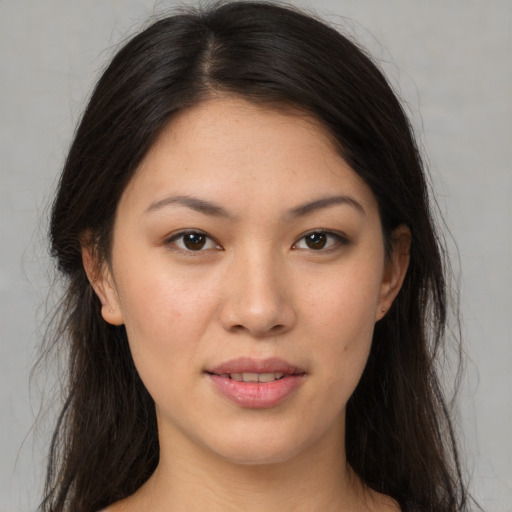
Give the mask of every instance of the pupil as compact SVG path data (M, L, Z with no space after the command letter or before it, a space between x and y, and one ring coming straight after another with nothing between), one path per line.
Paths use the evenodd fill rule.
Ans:
M322 233L312 233L306 237L306 242L307 246L311 249L320 249L324 248L326 244L327 238L326 234Z
M205 244L206 240L206 236L198 233L190 233L184 235L184 244L188 249L193 250L199 250L203 248Z

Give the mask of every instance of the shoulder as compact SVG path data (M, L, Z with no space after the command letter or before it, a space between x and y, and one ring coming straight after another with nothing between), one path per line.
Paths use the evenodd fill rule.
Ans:
M397 501L390 496L373 491L370 499L366 501L366 505L369 512L409 512L402 508L401 508Z

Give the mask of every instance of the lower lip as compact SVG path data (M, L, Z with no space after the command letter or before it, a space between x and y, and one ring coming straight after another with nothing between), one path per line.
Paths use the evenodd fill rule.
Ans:
M304 379L304 375L288 375L280 379L265 383L253 382L242 382L221 376L209 374L212 383L219 392L240 407L258 409L275 407L281 403L294 392Z

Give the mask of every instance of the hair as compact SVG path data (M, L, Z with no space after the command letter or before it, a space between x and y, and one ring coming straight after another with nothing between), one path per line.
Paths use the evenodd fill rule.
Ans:
M317 119L330 133L344 159L369 186L377 199L385 238L389 245L393 229L404 223L411 230L410 264L401 290L386 316L376 324L371 351L364 373L347 406L346 449L348 463L367 486L396 499L403 511L446 512L468 511L471 502L464 484L448 404L444 397L435 365L446 338L447 304L446 266L439 235L434 225L423 164L408 119L383 74L361 48L327 24L294 9L272 3L240 1L216 4L202 9L188 9L159 20L128 41L113 58L97 84L70 147L53 205L50 232L52 254L68 283L53 341L69 355L65 401L52 439L44 498L39 508L40 512L93 512L134 493L151 475L159 461L159 447L154 403L140 379L132 360L124 327L111 326L102 319L100 305L82 264L81 245L86 233L100 260L109 262L114 216L122 193L159 134L177 113L219 94L233 95L276 108L293 107Z

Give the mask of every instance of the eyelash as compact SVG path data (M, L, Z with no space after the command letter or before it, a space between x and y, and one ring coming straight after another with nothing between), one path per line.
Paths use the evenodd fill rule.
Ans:
M297 239L292 245L292 249L297 250L302 250L321 253L330 252L335 250L341 246L347 245L349 241L345 235L327 230L318 229L307 232ZM190 254L202 252L213 249L219 250L223 250L222 246L206 233L199 230L187 230L176 233L165 241L165 245L169 246L173 246L174 249L184 253ZM318 248L306 247L299 247L299 243L303 241L307 244L307 237L319 236L325 236L324 240L328 247L322 246ZM187 235L192 236L196 235L203 238L204 244L197 249L186 248L184 239ZM181 246L177 243L181 238ZM311 237L309 241L314 241ZM211 245L208 247L204 246Z

